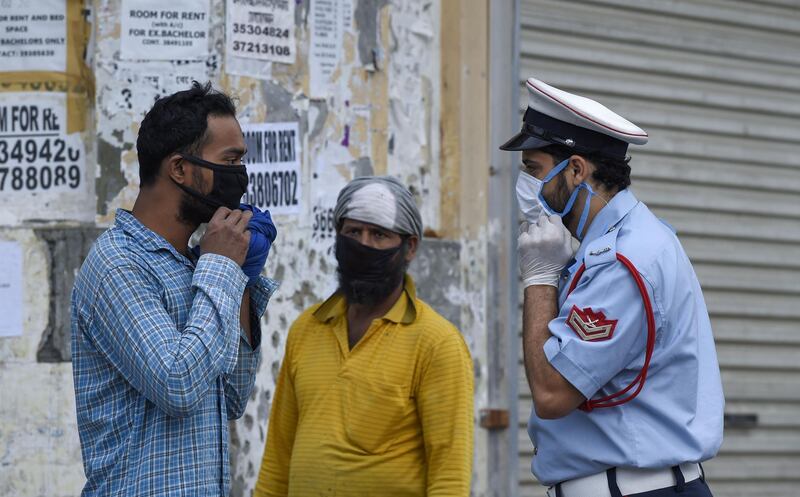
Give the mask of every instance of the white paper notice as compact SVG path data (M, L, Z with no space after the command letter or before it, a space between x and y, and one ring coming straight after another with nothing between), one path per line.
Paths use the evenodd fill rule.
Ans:
M332 74L338 64L342 43L341 31L339 25L338 0L317 0L311 2L310 21L310 50L309 54L310 92L312 98L328 96L328 88Z
M66 134L66 95L62 93L28 92L0 92L0 196L15 195L27 199L33 194L38 197L51 196L64 192L76 192L86 190L84 145L79 133Z
M195 60L208 56L209 2L205 0L123 0L121 16L121 58L131 60Z
M199 61L149 61L143 62L135 61L120 61L114 75L115 79L128 83L115 94L108 96L107 110L112 113L121 112L128 112L137 116L141 119L157 99L179 91L191 88L193 80L203 83L208 80L207 68L205 62Z
M247 153L244 159L248 172L249 182L247 191L243 197L242 202L253 205L263 210L268 208L273 215L286 214L295 214L300 212L302 194L301 189L301 172L299 150L299 128L297 122L243 124L242 129L247 147Z
M15 242L0 241L0 317L0 337L22 336L23 316L23 287L22 262L23 254L20 245Z
M227 0L226 36L228 57L238 57L292 64L295 60L295 0Z
M66 72L66 0L0 0L0 71L43 71Z

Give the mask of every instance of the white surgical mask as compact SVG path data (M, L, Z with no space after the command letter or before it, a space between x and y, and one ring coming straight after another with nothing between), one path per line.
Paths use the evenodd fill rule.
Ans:
M542 181L523 171L520 171L516 183L516 194L519 207L525 220L530 223L535 223L540 216L544 215L546 211L543 207L539 199L541 189L543 185Z

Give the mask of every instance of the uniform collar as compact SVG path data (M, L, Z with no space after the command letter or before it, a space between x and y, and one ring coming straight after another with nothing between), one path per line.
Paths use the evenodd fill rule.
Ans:
M585 249L590 243L607 233L621 221L639 202L631 190L627 188L616 193L609 203L598 212L593 221L588 228L586 235L583 239L577 253L576 258L579 262L582 260Z
M143 247L146 251L155 252L161 250L168 250L180 261L191 266L194 265L191 260L179 252L165 239L144 225L129 211L122 209L117 209L115 219L115 225L121 229L135 240L139 246Z
M399 324L409 324L415 321L417 314L416 303L416 291L413 279L410 275L406 274L404 278L404 286L403 291L391 309L381 318ZM319 321L324 323L329 321L336 317L346 313L347 307L345 297L338 291L320 305L320 306L313 314Z

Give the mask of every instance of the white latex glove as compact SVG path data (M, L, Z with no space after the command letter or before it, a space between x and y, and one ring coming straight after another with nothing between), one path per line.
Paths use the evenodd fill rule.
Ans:
M518 240L518 254L520 271L525 287L536 285L549 285L558 287L559 279L562 271L573 255L571 235L558 215L540 216L535 224L522 223Z

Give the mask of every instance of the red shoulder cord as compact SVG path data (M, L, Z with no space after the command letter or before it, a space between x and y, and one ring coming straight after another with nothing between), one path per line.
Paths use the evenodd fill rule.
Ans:
M647 318L647 338L644 365L635 379L624 389L610 395L595 399L589 399L578 407L585 412L589 412L597 408L605 408L617 406L633 400L641 391L645 383L649 365L655 345L655 319L652 307L644 281L632 262L621 254L617 254L617 258L630 272L641 294ZM575 289L585 269L585 264L582 264L576 273L568 290L567 296ZM628 397L621 398L635 387L635 389Z

